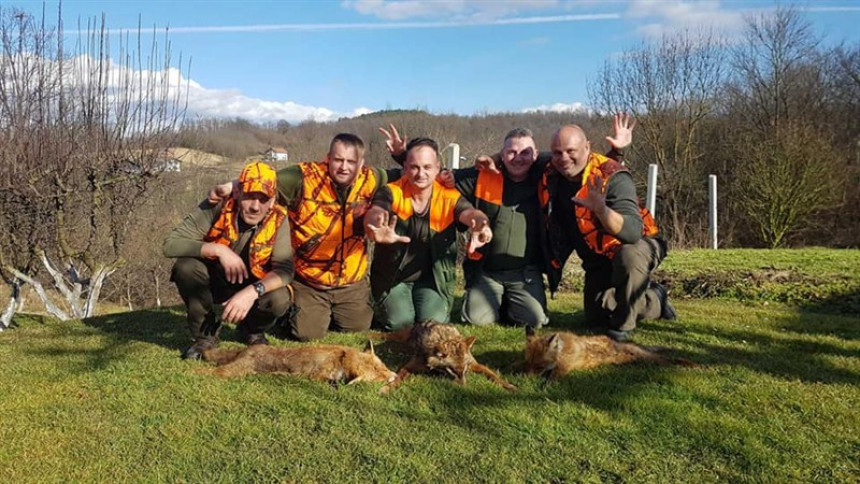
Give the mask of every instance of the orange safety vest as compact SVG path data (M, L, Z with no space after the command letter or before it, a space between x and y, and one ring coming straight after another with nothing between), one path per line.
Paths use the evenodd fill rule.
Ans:
M443 187L439 182L434 181L429 210L430 228L432 234L440 233L450 226L454 221L455 207L461 195L457 189ZM405 221L409 219L414 213L411 199L412 187L405 176L387 185L392 193L393 200L391 208L398 218Z
M249 256L250 269L253 275L259 279L263 279L271 268L270 261L278 229L287 216L287 210L276 203L266 217L260 224L250 243ZM231 245L239 239L238 223L240 217L238 203L235 199L231 198L224 203L218 218L204 238L204 242L211 242L227 246Z
M363 233L357 229L361 223L364 212L370 203L379 183L376 173L366 167L362 167L349 191L345 205L340 202L326 162L300 163L302 175L302 197L289 207L289 215L292 228L292 243L294 250L295 273L303 282L315 287L324 289L345 286L359 281L365 277L368 267L366 242Z
M481 209L487 214L491 221L495 220L497 212L502 205L504 185L504 175L500 172L494 172L488 169L484 169L479 171L474 192L476 199L476 207ZM483 258L483 251L476 250L470 253L467 252L467 258L471 260L477 261Z
M605 233L599 220L591 210L581 205L576 205L575 210L578 227L589 247L595 252L606 256L612 259L621 247L622 242L613 236ZM582 185L575 196L579 198L586 198L588 193L588 183L598 176L603 180L603 190L607 186L612 176L619 172L628 170L624 165L602 155L592 152L582 174ZM650 212L645 207L640 207L640 215L643 221L642 236L657 236L658 228Z
M435 181L428 209L430 231L429 248L432 265L430 269L437 289L447 300L450 308L453 303L453 287L455 282L456 246L456 237L455 210L461 195L458 190L447 188ZM375 297L380 298L399 282L397 278L405 255L408 250L406 244L376 245L371 278L371 287ZM396 181L388 184L392 197L391 209L397 217L397 227L402 230L408 223L409 219L414 216L414 209L411 197L412 187L404 176Z

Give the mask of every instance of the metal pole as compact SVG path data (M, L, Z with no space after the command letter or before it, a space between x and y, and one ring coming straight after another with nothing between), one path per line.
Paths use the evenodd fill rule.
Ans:
M711 249L718 249L717 207L717 179L716 175L709 175L709 238Z
M647 191L646 198L646 207L656 221L656 194L658 170L658 166L655 164L649 164L648 169Z
M459 168L460 154L460 148L459 144L455 143L451 143L446 147L445 154L445 165L451 169L454 170Z

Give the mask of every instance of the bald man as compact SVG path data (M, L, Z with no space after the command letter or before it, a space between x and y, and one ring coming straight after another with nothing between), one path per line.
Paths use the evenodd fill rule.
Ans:
M563 264L574 250L580 258L585 272L584 307L588 324L605 326L609 336L618 341L630 340L639 319L676 319L675 311L668 302L665 288L649 280L650 276L667 254L666 243L659 237L657 227L647 210L640 209L633 179L626 167L618 162L591 151L591 146L584 131L577 125L567 125L558 129L552 137L550 162L553 168L543 179L539 189L548 227L547 250L552 263L549 278L551 291L559 284Z

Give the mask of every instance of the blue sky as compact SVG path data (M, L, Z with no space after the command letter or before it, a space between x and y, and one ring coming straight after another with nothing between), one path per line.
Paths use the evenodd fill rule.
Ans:
M432 112L465 114L536 109L565 110L588 104L586 79L592 79L605 61L643 41L684 28L714 27L737 39L745 15L770 12L776 4L763 1L701 1L659 0L604 1L584 0L435 1L415 0L276 1L125 1L65 0L62 5L66 34L74 37L78 22L105 13L110 29L136 29L139 21L149 33L154 26L162 37L167 26L174 57L191 58L189 104L191 116L240 116L255 121L301 121L309 118L325 120L382 109L426 109ZM860 0L795 2L826 43L860 43ZM4 9L13 6L41 13L42 1L3 0ZM47 1L49 21L56 18L57 2Z

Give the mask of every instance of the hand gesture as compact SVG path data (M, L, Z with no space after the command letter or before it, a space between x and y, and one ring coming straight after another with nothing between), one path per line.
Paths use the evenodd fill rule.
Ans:
M446 188L452 189L455 188L455 180L452 170L442 169L436 178L436 182L437 181Z
M229 198L233 192L233 181L218 185L217 185L208 192L207 199L210 204L215 205Z
M493 173L499 173L499 169L494 159L491 157L485 155L481 155L476 158L474 167L479 170L483 170L486 169Z
M386 146L391 155L396 156L406 151L406 149L408 138L401 138L395 126L390 122L388 131L380 126L379 130L386 138Z
M476 217L471 220L471 225L469 229L469 241L467 245L467 250L469 254L473 253L474 251L490 242L492 238L492 232L489 226L489 219L482 217Z
M607 136L606 139L614 149L620 150L628 146L632 143L632 132L636 124L636 120L631 118L628 113L617 113L614 117L613 123L614 131L614 137Z
M247 268L241 257L226 246L222 245L223 249L219 250L218 257L220 263L225 273L227 280L233 284L238 284L243 282L248 276Z
M227 323L238 324L243 321L252 307L258 296L252 285L248 286L235 294L223 304L224 307L221 319Z
M583 206L595 213L598 217L605 211L606 207L604 188L604 182L601 176L591 176L587 182L587 194L585 198L575 197L577 196L572 197L572 201L576 204Z
M387 211L383 211L381 216L377 218L377 225L368 222L367 226L370 230L370 237L375 243L390 244L401 242L408 243L412 240L406 236L400 236L395 232L395 228L397 221L397 217L391 217Z

